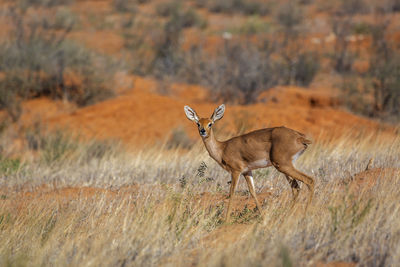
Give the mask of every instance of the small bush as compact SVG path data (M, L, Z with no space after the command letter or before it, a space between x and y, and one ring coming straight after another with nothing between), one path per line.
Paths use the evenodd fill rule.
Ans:
M238 29L233 29L229 32L235 33L244 34L249 34L249 35L261 33L269 32L271 27L269 23L264 21L257 16L253 16L246 20L246 22L241 25Z
M207 5L208 1L206 0L195 0L194 3L197 8L203 8L207 7Z
M209 1L209 9L211 12L220 13L232 13L238 9L240 1L228 0L217 0L215 1Z
M180 127L173 130L169 139L166 146L168 149L172 149L181 148L188 149L192 148L194 143L188 136L184 130Z
M83 152L84 160L88 161L92 159L102 159L116 150L116 148L120 148L117 143L117 142L109 140L100 141L96 140L95 140L85 144L84 154Z
M181 2L174 1L172 2L162 2L156 6L156 11L159 16L165 17L169 17L167 24L174 24L181 28L186 28L195 26L200 27L204 27L206 23L198 14L193 8L183 8Z
M77 149L77 143L73 141L70 137L61 131L57 131L52 135L48 136L47 138L42 140L42 148L41 152L42 158L46 164L50 164L64 159Z
M353 25L352 33L353 32L355 34L362 34L366 35L371 34L372 31L371 26L370 24L363 22L359 23L357 23Z
M235 13L241 13L247 15L259 15L263 16L269 13L270 9L269 5L263 2L250 0L217 0L213 1L209 0L207 3L208 8L211 12L220 13L226 13L230 14Z
M126 13L129 12L136 12L136 0L113 0L112 4L113 4L114 9L118 12Z
M257 15L264 16L270 13L270 8L268 4L261 1L242 1L241 5L242 5L241 9L244 14L247 15Z
M195 10L191 8L189 8L181 14L182 24L183 28L198 26L196 27L203 28L206 26L207 22L202 18L201 18Z
M392 0L390 1L389 2L389 8L391 11L392 12L400 12L400 0Z
M351 71L354 60L355 55L349 48L349 41L347 37L350 35L353 28L354 23L351 17L335 16L331 22L332 27L332 31L336 36L333 53L331 57L333 66L335 70L339 73L346 73Z
M157 15L164 17L168 17L174 14L174 13L178 13L181 8L181 3L177 1L173 1L171 2L160 2L156 7L156 11Z
M303 86L307 86L311 83L319 69L319 60L316 54L311 52L304 52L299 55L297 60L294 65L294 79L296 84Z
M276 19L278 23L284 30L285 35L287 36L286 38L291 37L287 35L295 35L297 32L298 26L300 26L303 20L303 14L302 10L299 6L292 3L293 2L289 2L280 6L277 15Z
M59 8L56 12L54 19L53 25L52 29L53 28L57 30L67 29L74 26L77 22L78 21L77 17L70 9L66 8Z
M354 76L348 76L350 77L345 76L341 85L341 89L343 94L342 100L344 104L351 110L356 113L370 116L372 113L372 103L368 98L369 92L365 86L365 81L363 84L362 80L358 79Z
M344 15L353 15L358 14L367 13L371 10L368 9L368 4L363 0L342 0L338 12Z
M19 121L18 120L22 111L20 104L20 101L17 96L17 91L19 90L11 90L12 87L9 86L9 84L0 82L0 109L4 109L7 113L13 122Z

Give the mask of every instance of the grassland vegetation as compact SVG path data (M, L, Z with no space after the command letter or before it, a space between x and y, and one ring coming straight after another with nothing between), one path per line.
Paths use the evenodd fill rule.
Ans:
M303 265L320 262L347 261L365 266L394 265L399 261L399 215L399 155L400 143L398 138L388 140L378 135L351 135L335 141L316 143L297 162L301 169L314 175L317 181L315 197L305 216L304 207L306 195L302 189L298 205L290 212L291 192L284 177L275 171L257 171L255 175L258 194L266 190L270 190L263 203L264 219L253 210L251 197L243 180L239 185L232 223L227 225L222 222L228 188L227 175L207 154L199 142L186 151L181 148L161 150L157 147L131 152L123 151L116 144L90 143L58 133L48 133L36 130L40 145L24 148L40 156L15 159L2 157L0 163L0 239L0 265L19 265L98 265L102 266L126 264L135 266L152 265L186 266L190 264L213 266L245 266L257 264L275 265L295 263ZM372 156L375 160L371 169L364 171ZM11 138L3 134L2 139Z

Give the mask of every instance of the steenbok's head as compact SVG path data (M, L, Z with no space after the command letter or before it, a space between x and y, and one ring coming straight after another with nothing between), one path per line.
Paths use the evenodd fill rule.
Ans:
M209 136L211 129L212 126L215 122L223 117L225 110L225 105L223 104L216 108L215 110L211 116L210 118L199 118L197 114L193 109L188 106L185 106L184 109L186 115L188 119L196 123L199 131L199 133L202 138L206 138Z

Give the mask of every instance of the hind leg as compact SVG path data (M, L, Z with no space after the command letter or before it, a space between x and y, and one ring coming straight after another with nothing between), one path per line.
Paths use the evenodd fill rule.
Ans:
M312 201L312 200L314 193L314 185L315 183L313 178L297 170L291 164L289 165L283 166L279 166L278 171L279 171L291 177L296 180L300 181L307 185L307 186L309 190L309 198L307 204L307 208Z
M309 191L309 196L307 206L311 203L313 197L314 191L314 179L311 177L295 169L293 165L293 161L299 157L305 149L304 139L299 139L298 134L294 134L290 132L282 132L280 135L278 131L273 137L273 142L270 153L270 157L272 165L279 171L295 180L303 182L308 187Z
M313 178L295 169L291 161L292 160L288 160L282 159L278 161L276 160L272 161L273 166L280 172L290 177L295 180L303 182L308 187L309 191L309 198L307 203L307 207L311 202L313 197L314 191L314 185L315 183ZM297 198L298 193L297 191L296 195L295 197ZM296 181L297 187L298 185Z
M299 193L300 189L299 185L296 180L291 178L287 175L285 173L285 176L288 182L291 187L293 196L292 204L292 208L293 207L297 200Z

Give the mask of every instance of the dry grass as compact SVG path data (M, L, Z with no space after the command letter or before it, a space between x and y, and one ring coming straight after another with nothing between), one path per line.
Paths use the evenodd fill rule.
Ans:
M106 153L88 153L90 145L77 143L65 156L53 161L44 161L39 150L34 157L25 156L17 167L0 174L0 266L46 265L57 266L142 266L162 265L181 266L193 265L208 266L313 266L319 262L344 261L358 263L362 266L393 266L400 261L400 224L399 163L400 139L386 140L378 136L355 136L313 145L296 164L300 169L316 177L317 183L315 197L305 217L303 212L307 188L303 187L300 199L293 212L288 210L291 198L290 189L283 176L270 168L258 171L255 176L258 193L270 191L263 206L265 218L261 219L250 207L253 203L242 180L239 185L238 200L231 225L222 223L228 175L209 158L201 144L197 143L190 151L172 150L156 147L132 153L110 146L100 148ZM375 159L372 170L356 175L364 171L371 156Z

